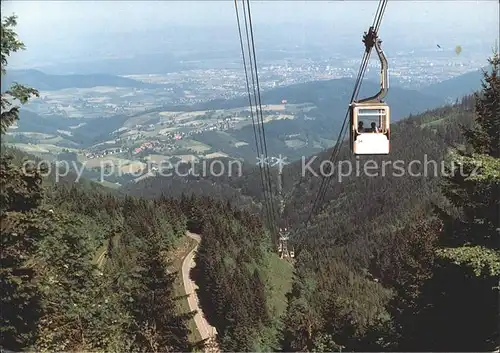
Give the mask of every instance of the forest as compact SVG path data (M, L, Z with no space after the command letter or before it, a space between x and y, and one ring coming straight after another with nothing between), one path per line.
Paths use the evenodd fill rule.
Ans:
M292 261L279 260L271 230L266 222L259 173L253 170L238 178L190 178L183 180L154 177L122 190L112 190L84 179L76 184L74 175L56 183L53 174L43 178L40 170L22 169L23 160L34 158L4 145L5 131L19 119L20 107L13 104L13 98L23 104L39 94L35 89L18 84L2 91L0 178L0 226L2 237L1 295L1 349L16 351L50 351L157 352L202 351L204 342L193 342L190 322L194 313L180 310L183 299L176 287L178 272L172 270L172 262L188 231L202 235L192 276L199 287L200 304L209 323L217 328L217 343L222 351L318 352L333 351L493 351L499 347L499 313L500 238L500 58L497 52L490 58L481 91L449 105L409 117L391 125L391 155L374 158L375 162L423 160L423 156L445 166L441 173L424 176L396 176L392 172L376 177L351 175L340 182L333 178L320 210L307 222L311 207L320 186L321 178L300 176L300 161L284 167L286 206L281 218L293 231L292 242L297 254ZM25 48L15 32L16 17L2 19L2 76L10 55ZM320 162L328 157L330 150L320 153L312 168L318 170ZM346 146L340 152L340 159L355 161ZM414 172L423 172L423 163L417 164Z

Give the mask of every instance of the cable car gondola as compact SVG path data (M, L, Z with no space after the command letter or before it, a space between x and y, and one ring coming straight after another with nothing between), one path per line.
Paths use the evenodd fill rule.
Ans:
M381 63L381 89L377 94L371 97L350 103L350 123L351 127L350 142L352 152L356 155L385 155L389 153L390 147L390 107L382 101L388 90L388 67L387 60L381 48L381 42L371 27L370 30L364 37L364 41L368 48L374 46Z

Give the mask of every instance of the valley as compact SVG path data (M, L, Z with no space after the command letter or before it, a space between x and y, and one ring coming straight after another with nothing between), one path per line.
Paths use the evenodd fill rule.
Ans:
M7 141L16 147L50 161L59 161L65 165L75 162L83 168L85 177L117 186L159 174L168 174L180 163L194 164L229 158L251 166L257 164L252 120L258 120L255 108L250 111L247 98L242 97L194 102L187 105L167 97L178 94L163 87L161 83L159 88L146 88L100 86L91 88L68 88L42 91L39 99L33 100L21 114L21 121L7 132ZM303 83L263 91L262 100L262 118L269 136L268 142L272 157L285 156L289 162L315 153L333 145L338 121L345 112L348 101L348 92L353 83L349 78ZM445 98L437 94L433 96L395 86L387 100L392 106L392 121L444 104ZM367 81L362 88L362 95L377 90L375 83ZM145 84L138 81L125 81L125 86ZM83 80L82 86L92 80L77 76L73 81ZM100 82L111 79L104 76ZM160 96L166 94L164 103Z
M375 154L377 145L361 156L349 143L349 130L356 132L355 116L350 123L346 111L353 98L369 97L381 88L378 67L368 63L369 50L364 55L357 80L353 79L362 49L358 35L372 17L370 6L353 2L274 2L271 13L255 11L256 45L249 2L234 2L239 33L223 24L233 9L222 2L185 4L170 2L87 3L91 16L75 2L1 4L31 11L23 21L42 32L17 25L17 15L2 17L2 102L0 172L0 230L2 234L0 351L12 352L418 352L496 352L500 351L499 309L500 242L500 54L497 49L485 62L484 48L491 42L482 33L494 24L492 4L417 4L426 16L417 16L410 3L391 3L381 32L390 61L391 84L383 102L390 108L390 124L385 135L360 129L359 140L381 139L389 154ZM17 32L39 38L30 64L17 70L6 69L25 48ZM388 1L380 0L373 25L364 38L367 49L378 48L377 33ZM244 67L240 61L235 33L239 35ZM302 24L285 19L299 12ZM314 24L328 11L323 27ZM270 4L251 2L254 9ZM242 30L246 31L246 55Z

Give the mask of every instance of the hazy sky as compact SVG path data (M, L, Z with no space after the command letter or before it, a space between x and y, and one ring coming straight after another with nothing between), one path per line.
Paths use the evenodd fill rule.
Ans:
M166 23L196 25L225 23L230 24L234 23L234 4L232 0L215 1L46 1L2 0L2 7L7 13L16 12L22 19L23 27L51 29L59 27L79 32L107 30L122 31L124 26L135 28L159 28ZM403 0L395 1L389 0L385 17L385 21L392 23L442 22L470 26L475 26L481 21L498 21L498 1L493 0L471 1L435 1L415 1ZM377 8L377 1L323 1L251 1L254 22L294 22L325 21L344 18L351 20L371 17Z
M43 50L70 50L64 43L69 36L75 41L89 35L135 31L160 30L168 25L204 26L209 25L222 25L235 26L234 2L229 0L221 1L44 1L2 0L2 12L4 16L13 12L19 16L18 33L31 52L29 58L35 58L43 54ZM417 36L443 32L474 33L479 37L483 36L486 40L498 38L499 7L498 0L468 1L429 1L389 0L380 33L384 39L384 32L391 34L397 31L407 32ZM335 30L362 34L372 22L378 1L298 1L251 1L252 11L252 18L256 26L263 23L268 24L288 23L305 24L315 23L332 24Z

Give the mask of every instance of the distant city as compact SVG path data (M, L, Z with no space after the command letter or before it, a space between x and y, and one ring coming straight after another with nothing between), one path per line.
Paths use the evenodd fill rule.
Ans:
M164 85L162 89L148 88L107 87L83 89L72 88L56 91L41 91L41 98L33 101L26 107L41 115L60 115L72 118L84 117L88 118L101 117L146 111L152 108L173 105L186 105L205 102L216 99L229 99L247 94L243 66L239 68L215 69L197 69L161 74L128 75L127 77L144 82ZM453 52L439 56L418 56L412 53L397 53L395 57L389 58L390 84L410 89L418 89L480 68L485 65L485 58L478 56L464 58ZM267 61L259 66L259 83L262 91L305 82L343 78L353 78L358 71L359 59L320 60L304 59ZM376 82L379 77L379 62L372 57L365 78Z

